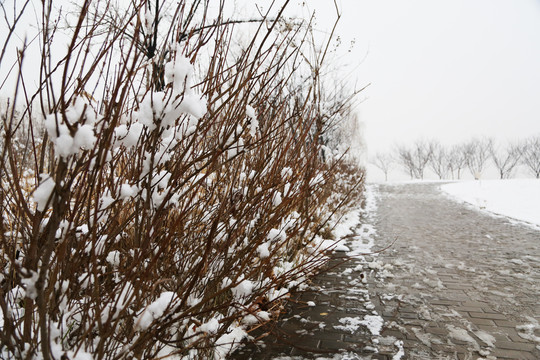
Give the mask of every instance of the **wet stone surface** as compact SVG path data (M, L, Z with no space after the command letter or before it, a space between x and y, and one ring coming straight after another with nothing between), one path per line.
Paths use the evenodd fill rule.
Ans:
M345 263L341 260L335 259L330 264L331 270L317 277L308 290L296 295L294 302L289 302L286 312L272 330L271 335L267 336L260 344L248 346L235 354L234 359L273 359L288 356L304 359L324 358L351 359L363 359L374 354L372 339L376 339L380 336L373 336L367 327L358 325L355 331L341 328L347 324L339 321L346 318L363 320L365 316L374 314L375 305L371 301L368 289L361 279L366 278L361 261L353 260ZM251 335L257 336L261 333L255 330ZM337 257L345 255L338 252ZM393 343L389 346L394 347Z
M375 256L359 257L342 265L334 259L335 268L315 279L311 290L300 295L297 304L291 305L283 320L275 324L274 335L266 337L262 343L245 348L231 358L240 359L275 359L284 356L300 359L328 358L333 359L396 359L403 353L402 359L540 359L540 231L532 227L480 212L446 197L436 184L379 185L378 206L373 218L363 220L374 225L375 252L394 242L392 247ZM366 325L365 320L379 315L385 320L379 335ZM350 241L358 241L367 228L359 227ZM355 319L364 322L355 328L342 328ZM307 301L313 301L316 306L308 306Z

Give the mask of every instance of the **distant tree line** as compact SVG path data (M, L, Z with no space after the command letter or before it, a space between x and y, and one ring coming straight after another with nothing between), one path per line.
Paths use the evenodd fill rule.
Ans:
M500 179L507 179L513 176L517 167L521 165L536 178L540 178L540 134L520 141L502 144L490 138L474 138L466 142L450 146L442 145L438 140L417 140L410 145L397 145L392 152L378 153L369 161L385 174L385 180L388 180L388 173L395 165L399 166L414 179L424 179L425 169L430 169L441 179L460 179L464 170L468 169L475 179L479 179L489 162L497 169Z

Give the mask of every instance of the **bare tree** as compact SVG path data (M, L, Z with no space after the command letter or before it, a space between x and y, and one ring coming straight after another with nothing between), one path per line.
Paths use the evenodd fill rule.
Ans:
M475 138L466 143L464 149L466 156L467 167L468 167L471 173L476 179L480 178L485 167L486 163L489 158L492 141L486 138L482 139Z
M398 159L406 172L408 172L411 178L412 179L416 177L417 176L416 171L414 164L412 150L403 146L399 146L396 150Z
M519 163L521 152L519 147L512 144L508 144L506 148L502 148L494 144L490 148L490 152L491 158L499 173L500 179L506 179L511 177L513 171Z
M394 164L395 160L393 156L391 154L387 153L378 153L372 158L371 163L381 170L384 174L385 176L385 181L388 181L388 173L390 169L392 164Z
M447 153L448 168L450 172L453 180L457 174L458 181L461 177L461 172L467 165L466 147L462 144L463 145L456 145L451 148Z
M430 158L429 163L430 167L433 171L440 178L438 179L443 179L447 177L449 170L448 151L440 143L435 141L431 141L430 146L432 151L432 155Z
M525 165L528 169L536 178L540 178L540 135L537 135L526 140L521 147L521 163Z
M411 178L423 179L425 169L432 155L433 150L431 144L428 143L422 140L417 140L414 144L412 148L407 148L403 146L400 146L397 148L398 158L406 170L410 174Z

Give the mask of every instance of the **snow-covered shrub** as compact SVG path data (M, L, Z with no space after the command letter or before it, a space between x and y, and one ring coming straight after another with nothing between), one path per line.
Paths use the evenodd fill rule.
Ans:
M304 96L291 91L291 75L302 69L302 32L292 27L288 32L274 32L275 20L264 19L247 46L235 48L233 27L221 18L206 18L207 0L194 7L182 1L157 10L142 0L115 12L85 1L77 15L72 11L66 13L66 25L55 27L54 19L63 17L45 4L42 24L41 81L21 76L27 94L33 84L39 84L34 96L27 95L17 116L10 110L2 111L2 206L1 239L0 358L79 359L216 358L222 358L248 336L249 326L258 321L267 321L279 311L279 300L327 261L323 253L309 248L335 209L347 203L360 187L351 186L339 196L333 194L340 188L340 170L344 165L337 156L332 161L320 157L325 124L314 79L304 85ZM25 161L20 161L21 151L13 151L17 129L24 123ZM355 180L351 166L349 180L362 184L361 174ZM36 127L32 119L41 119L41 127Z

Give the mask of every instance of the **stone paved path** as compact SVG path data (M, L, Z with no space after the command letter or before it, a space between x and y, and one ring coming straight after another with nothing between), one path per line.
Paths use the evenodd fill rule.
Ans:
M352 240L375 238L375 249L384 247L396 240L391 248L374 257L359 258L345 264L334 261L335 268L315 280L312 290L300 295L297 305L291 306L283 321L276 323L275 336L266 337L263 345L249 347L234 357L240 359L275 359L285 355L309 359L320 357L339 359L397 359L403 353L402 359L540 359L540 230L518 224L507 219L482 213L445 197L435 184L380 185L380 195L375 219L364 219L372 222L377 232L373 235L370 226L358 228ZM365 326L368 321L377 320L380 316L385 320L379 334ZM307 301L315 301L316 307L306 306ZM347 329L339 326L356 325Z

